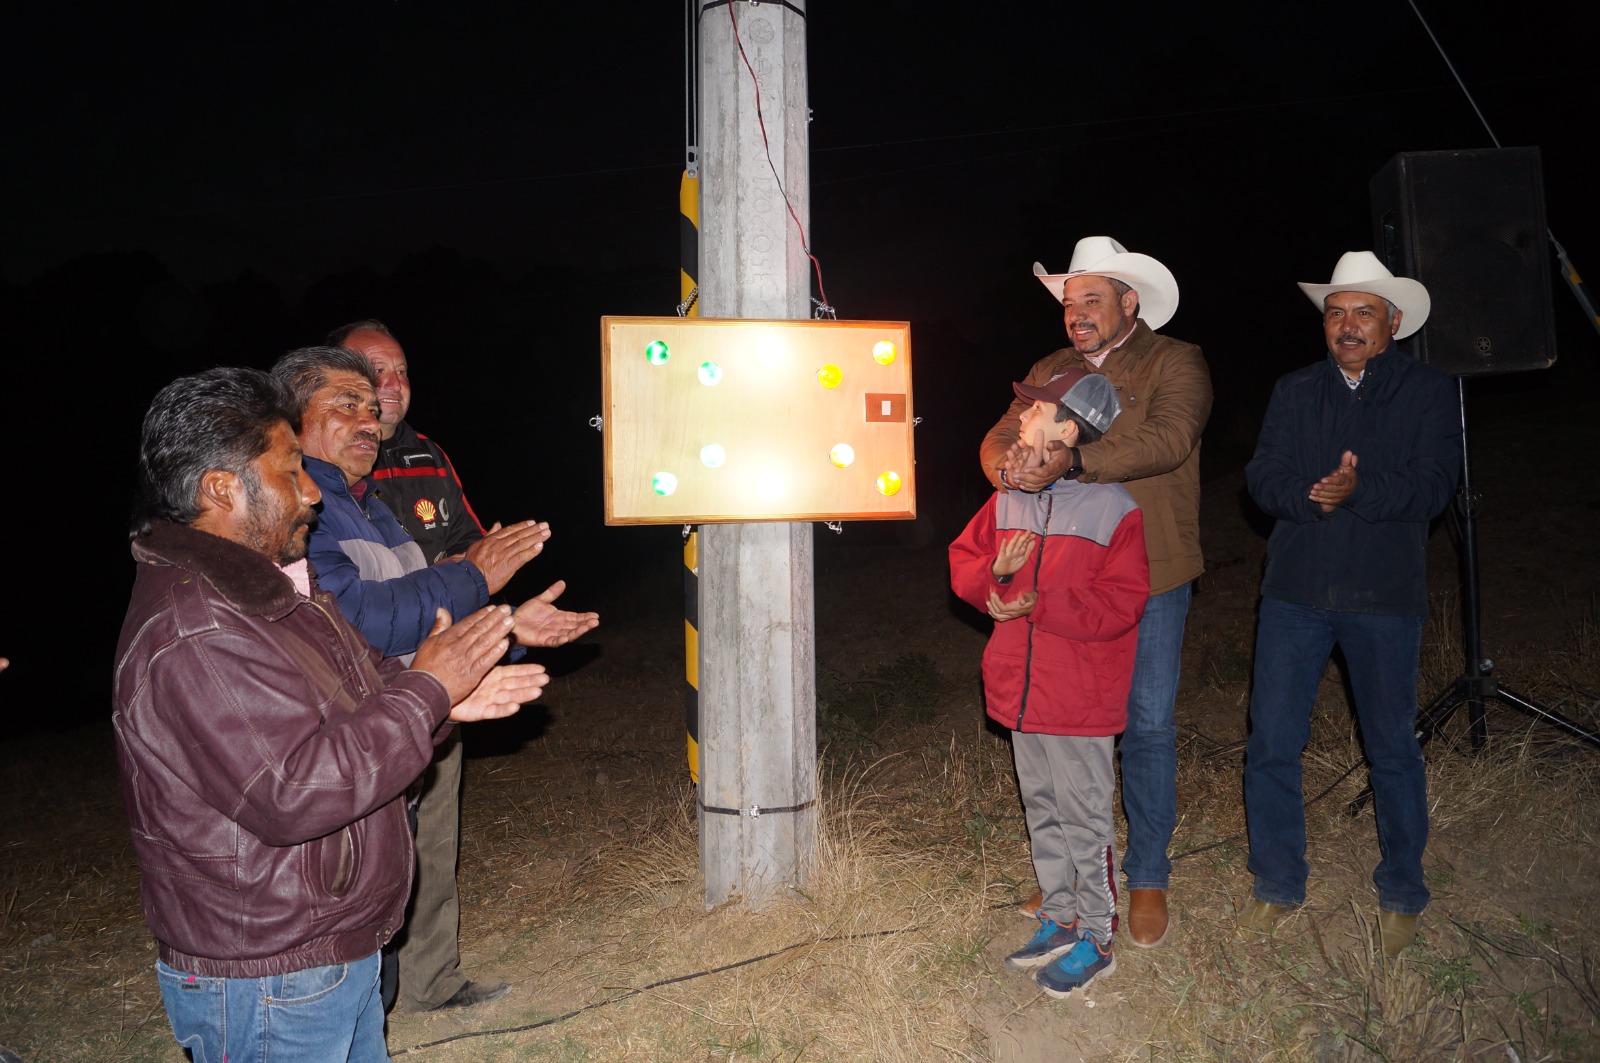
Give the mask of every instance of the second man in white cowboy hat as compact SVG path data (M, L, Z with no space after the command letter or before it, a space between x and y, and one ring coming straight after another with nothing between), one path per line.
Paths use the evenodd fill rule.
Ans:
M1261 590L1244 783L1253 892L1238 914L1241 929L1265 932L1305 901L1308 873L1300 756L1309 738L1311 713L1330 652L1337 642L1344 655L1370 773L1381 853L1373 878L1379 894L1378 933L1383 952L1392 956L1411 943L1429 896L1421 864L1429 827L1423 759L1414 729L1419 648L1428 603L1424 551L1431 520L1442 512L1454 493L1461 460L1458 407L1449 377L1396 351L1394 343L1421 328L1431 308L1427 290L1417 281L1396 277L1369 251L1355 251L1341 257L1328 284L1299 284L1322 313L1327 356L1277 381L1246 476L1249 493L1264 513L1275 518Z
M1199 444L1213 402L1209 372L1199 346L1157 334L1177 310L1178 290L1171 271L1151 256L1129 252L1109 236L1090 236L1078 241L1067 273L1051 274L1036 262L1033 272L1061 304L1070 345L1040 360L1029 371L1025 384L1038 387L1073 366L1107 376L1116 388L1122 411L1103 438L1092 444L1050 451L1042 465L1018 444L1018 416L1025 401L1017 399L984 438L980 455L986 475L1000 489L1036 492L1063 477L1094 483L1123 483L1144 513L1151 596L1139 625L1127 726L1120 743L1123 801L1129 832L1122 866L1130 896L1127 932L1134 945L1153 947L1165 940L1170 923L1166 894L1171 864L1167 852L1176 822L1176 729L1174 719L1183 633L1195 578L1204 569L1199 536Z

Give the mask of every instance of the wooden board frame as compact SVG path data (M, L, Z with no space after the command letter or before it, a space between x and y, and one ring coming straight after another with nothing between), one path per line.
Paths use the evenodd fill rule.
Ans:
M914 519L916 515L910 330L908 322L730 319L607 316L601 319L606 524L610 525ZM852 461L835 462L839 443L852 449ZM665 344L664 358L651 359L648 349L654 343ZM676 481L671 493L660 493L662 473ZM879 344L892 344L892 357L874 357ZM706 448L721 446L721 461Z

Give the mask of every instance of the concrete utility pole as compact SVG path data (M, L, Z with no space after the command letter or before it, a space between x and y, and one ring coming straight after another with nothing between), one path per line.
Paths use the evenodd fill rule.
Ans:
M760 908L788 884L803 884L810 875L817 825L813 552L811 523L702 524L699 528L700 859L708 908L736 898ZM699 283L701 316L727 318L809 318L810 264L790 210L809 229L808 115L804 0L741 1L701 5L697 29L701 179Z

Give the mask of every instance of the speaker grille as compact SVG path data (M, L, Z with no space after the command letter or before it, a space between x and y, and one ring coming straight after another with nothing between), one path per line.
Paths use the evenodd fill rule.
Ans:
M1370 182L1375 238L1379 254L1394 273L1417 279L1428 288L1432 305L1427 325L1410 342L1410 351L1421 360L1459 377L1546 368L1555 360L1548 245L1538 148L1505 149L1403 153L1394 157Z

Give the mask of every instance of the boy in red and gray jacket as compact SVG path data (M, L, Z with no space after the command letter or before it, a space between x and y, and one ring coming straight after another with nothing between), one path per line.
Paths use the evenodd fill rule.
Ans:
M1142 514L1123 486L1062 479L1040 492L997 491L949 548L952 588L964 600L988 613L996 621L981 664L988 715L1012 731L1013 751L1035 868L1043 895L1039 930L1005 962L1012 970L1032 970L1043 991L1060 998L1115 970L1111 936L1115 911L1112 805L1115 786L1113 740L1124 728L1140 619L1150 590ZM1007 466L1040 465L1049 446L1073 447L1098 440L1121 409L1109 379L1073 367L1042 386L1013 385L1017 394L1033 404L1020 415L1021 433Z

